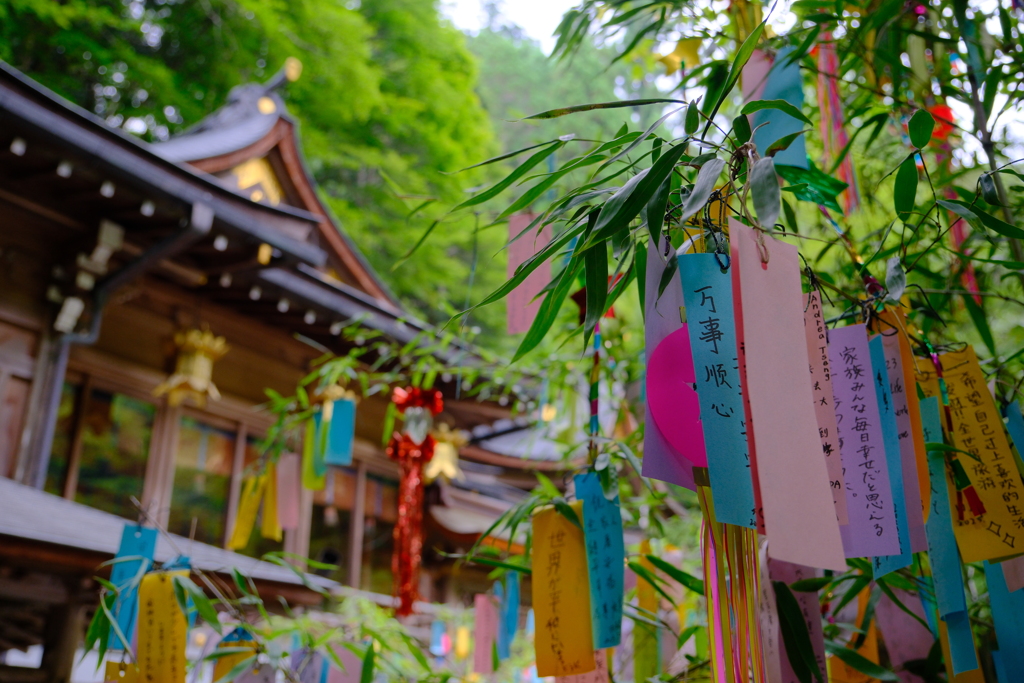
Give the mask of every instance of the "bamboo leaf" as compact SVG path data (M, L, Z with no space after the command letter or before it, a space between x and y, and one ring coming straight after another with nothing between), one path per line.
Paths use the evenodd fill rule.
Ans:
M665 599L674 606L676 602L659 584L657 577L652 574L649 570L636 561L629 561L628 566L639 578L645 581L650 585Z
M688 104L685 100L658 98L652 99L625 100L609 102L578 105L550 110L529 116L520 120L528 120L551 119L575 113L597 110L644 106L652 104L666 104L670 103L681 104Z
M984 311L981 306L977 303L972 295L965 293L962 297L966 308L984 344L992 356L996 356L996 348L994 338Z
M914 209L918 182L918 172L913 153L906 157L897 170L894 183L894 206L897 214L904 223L908 222L910 216Z
M746 103L741 110L741 114L748 115L767 109L773 109L778 110L809 125L812 125L810 119L805 116L796 106L785 100L777 99L775 100L757 100Z
M982 225L1004 236L1015 239L1024 239L1024 231L997 218L975 206L970 208L963 202L959 200L936 200L939 205L967 220L975 226Z
M555 287L547 293L530 328L521 342L513 358L513 362L517 361L536 347L543 339L549 331L583 264L583 260L578 257L573 257L560 274Z
M726 164L724 160L716 158L708 161L701 168L690 194L682 208L679 220L680 225L685 222L704 207L714 190L719 177Z
M898 677L894 672L867 659L855 651L826 641L826 649L828 653L836 657L855 670L871 678L886 681L899 681Z
M686 111L684 128L686 135L692 135L699 129L699 109L696 101L691 101L688 106Z
M780 627L789 660L795 673L802 683L811 683L812 676L823 682L823 677L814 654L814 650L806 622L799 604L787 585L780 581L773 581L772 585L775 593L780 622Z
M670 564L661 558L649 554L645 556L651 563L651 564L674 580L690 590L702 596L705 596L705 586L703 581L681 569Z
M807 133L809 129L805 129L797 132L786 135L771 144L765 152L764 156L769 157L773 157L780 152L788 149L797 138Z
M919 108L910 119L908 123L908 131L910 139L913 145L920 149L926 147L931 139L935 123L933 116L925 110Z
M481 204L497 196L556 151L566 143L562 141L557 141L540 150L531 156L507 176L496 184L454 207L450 213L454 213L460 210ZM422 243L425 238L425 235L417 245ZM416 246L410 253L415 250Z
M790 584L790 590L800 592L818 592L833 581L833 577L811 577L813 578L802 579Z
M371 640L366 649L363 659L360 676L360 683L373 683L374 676L375 656L374 640Z
M601 242L586 250L583 254L586 289L586 312L584 326L585 340L589 340L589 336L604 313L608 291L608 248L606 244Z
M758 221L764 230L774 230L781 210L781 193L773 159L769 157L757 159L750 171L750 187L754 208Z

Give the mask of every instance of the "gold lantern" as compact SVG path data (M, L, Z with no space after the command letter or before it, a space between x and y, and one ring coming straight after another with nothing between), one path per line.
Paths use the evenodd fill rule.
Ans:
M219 401L220 395L212 380L213 363L224 355L229 348L224 337L215 336L209 330L190 329L180 331L174 336L178 351L174 374L153 390L154 397L166 394L169 405L178 406L188 397L199 407L205 406L208 397Z
M466 479L458 464L458 450L467 444L468 440L464 433L458 430L451 430L447 424L441 422L432 433L435 442L433 458L424 466L423 476L426 483L430 483L439 478L444 478L447 482L456 479L460 481Z

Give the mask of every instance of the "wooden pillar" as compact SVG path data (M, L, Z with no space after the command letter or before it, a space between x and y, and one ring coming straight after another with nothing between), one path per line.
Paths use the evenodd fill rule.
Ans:
M72 440L68 456L68 466L64 482L63 497L69 500L74 500L78 482L83 443L85 420L91 398L93 383L92 376L85 376L81 389L81 393L78 402L71 436Z
M365 462L360 460L357 465L355 492L350 518L350 535L348 585L358 589L361 581L362 555L365 524L366 492L367 484L367 467Z
M143 491L142 505L153 521L162 527L166 527L169 518L175 470L175 459L177 450L180 420L182 413L180 406L172 407L164 403L158 411L151 439Z
M46 680L50 683L70 683L74 667L76 651L84 635L83 620L83 607L78 594L77 586L73 586L69 592L68 602L53 606L47 619L43 648L43 657L40 668L46 672Z

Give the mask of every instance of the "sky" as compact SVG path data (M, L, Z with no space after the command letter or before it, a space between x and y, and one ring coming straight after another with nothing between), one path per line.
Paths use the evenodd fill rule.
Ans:
M529 36L539 41L545 52L549 53L555 42L552 35L564 12L578 3L578 0L499 0L499 5L502 16L508 21L522 27ZM459 29L466 31L475 31L481 28L485 20L485 15L482 8L482 0L442 0L442 8L445 13Z

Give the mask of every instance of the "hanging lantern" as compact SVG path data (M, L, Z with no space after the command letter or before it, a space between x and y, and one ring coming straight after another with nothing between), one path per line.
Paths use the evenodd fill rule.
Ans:
M169 405L174 406L181 405L186 398L190 398L197 407L204 407L208 397L219 401L220 395L212 380L213 363L226 354L229 348L224 337L215 336L207 329L193 329L179 331L174 337L178 350L175 371L170 377L154 389L153 395L158 397L166 394Z
M395 543L392 565L396 593L399 600L397 615L404 616L411 614L417 595L418 574L422 558L422 531L423 467L434 456L435 440L430 433L434 418L443 408L443 398L440 391L434 389L428 390L395 388L391 399L404 418L403 433L394 432L386 450L387 455L401 466L398 496L398 517L393 536Z
M458 465L458 455L459 449L468 443L468 439L464 433L458 430L451 430L447 424L441 423L432 433L435 442L433 458L426 465L423 473L425 483L431 483L439 478L449 481L456 480L462 481L466 478Z

